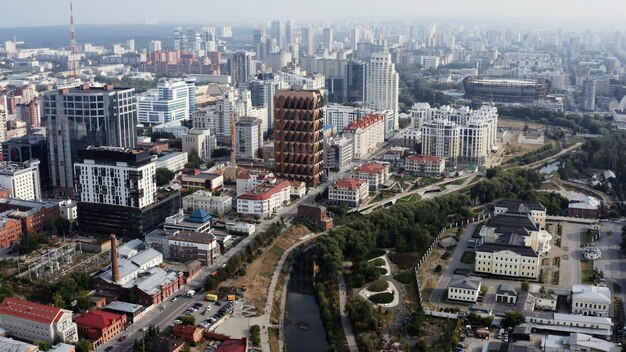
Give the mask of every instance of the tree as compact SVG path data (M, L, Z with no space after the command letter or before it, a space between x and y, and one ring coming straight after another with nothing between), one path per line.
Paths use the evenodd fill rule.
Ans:
M183 325L191 325L191 326L195 325L195 317L192 315L184 315L181 320Z
M36 341L35 344L39 349L39 350L43 351L47 351L51 349L51 344L47 341Z
M261 342L260 333L261 335L260 326L258 325L252 325L250 328L250 335L253 346L260 347Z
M526 282L525 280L521 282L521 290L525 292L528 292L529 288L529 284L527 280Z
M175 174L170 170L166 168L157 168L156 171L156 182L157 186L163 186L167 184L174 178Z
M521 324L525 322L525 318L522 314L521 312L515 311L507 311L504 318L502 321L502 325L505 327L514 327Z
M86 339L83 339L81 338L74 344L76 347L77 352L89 352L93 350L93 346L91 341Z
M378 328L378 322L376 316L371 304L361 297L356 295L354 298L346 303L345 311L354 328L355 332L374 331Z
M191 168L198 168L201 166L202 162L201 158L199 156L197 151L193 148L192 148L188 156L188 163L184 165L186 166L184 167Z

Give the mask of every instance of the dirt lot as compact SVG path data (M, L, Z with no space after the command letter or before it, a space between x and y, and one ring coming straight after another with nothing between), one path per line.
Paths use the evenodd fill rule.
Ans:
M267 299L268 289L276 264L285 250L298 241L298 239L310 233L308 229L302 226L295 226L287 229L276 239L273 245L268 248L252 263L248 267L245 275L234 280L230 285L234 287L241 287L241 285L246 284L247 288L244 294L245 299L255 306L258 312L262 310Z

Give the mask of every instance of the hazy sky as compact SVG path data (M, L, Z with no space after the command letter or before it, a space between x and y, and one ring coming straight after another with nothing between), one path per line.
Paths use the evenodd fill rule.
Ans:
M150 18L165 22L225 23L264 22L274 19L293 19L301 21L318 21L344 19L379 20L440 18L461 19L495 18L528 19L561 19L568 24L578 19L601 20L621 20L623 24L626 13L626 0L421 0L103 0L74 0L76 24L139 24ZM6 3L1 7L4 13L0 15L0 27L63 25L69 23L69 0L1 0ZM558 27L558 21L550 21L551 26Z

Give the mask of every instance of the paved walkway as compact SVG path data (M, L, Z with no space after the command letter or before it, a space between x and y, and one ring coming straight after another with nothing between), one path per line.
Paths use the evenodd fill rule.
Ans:
M345 309L347 297L347 288L343 274L339 274L339 283L340 281L339 290L340 295L339 297L341 318L344 331L348 345L349 352L358 352L358 348L356 342L351 326L346 313L345 314Z

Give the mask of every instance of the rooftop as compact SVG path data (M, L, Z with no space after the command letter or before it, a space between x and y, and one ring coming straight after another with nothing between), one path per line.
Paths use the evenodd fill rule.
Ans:
M355 173L358 174L364 173L367 174L377 174L388 168L388 164L374 162L364 164L360 165L355 168Z
M412 155L407 158L407 161L409 161L421 163L440 163L444 159L439 157L430 155Z
M331 187L336 188L343 188L352 190L356 190L360 188L363 184L367 184L366 180L357 179L353 178L342 178L335 182Z
M276 179L276 182L265 182L261 184L238 196L239 199L256 200L263 200L271 198L275 194L287 188L291 189L291 184L288 180L284 180Z
M503 251L509 251L513 252L522 256L531 257L538 257L538 255L531 247L515 245L511 245L498 243L484 243L478 247L476 251L479 252L487 252L491 253Z
M163 287L179 279L179 273L171 271L166 271L158 267L153 267L148 269L147 269L143 276L135 280L134 284L138 289L151 296L156 294L160 292Z
M572 300L588 301L611 304L611 292L609 288L604 286L582 285L578 284L572 286Z
M354 121L349 124L344 128L344 132L354 131L360 128L365 128L370 126L376 123L384 120L383 115L379 114L371 114L363 116L359 119Z
M19 341L4 337L0 337L0 352L26 352L33 351L37 350L37 346L27 343Z
M207 244L215 241L215 237L213 234L200 232L188 231L176 231L167 235L168 239L181 241L184 242L196 243L203 244Z
M86 313L82 315L75 319L76 324L82 326L88 327L93 329L102 330L110 326L118 320L122 319L123 315L105 311L95 310Z
M495 206L497 208L507 208L509 212L523 212L519 210L529 209L531 211L547 211L546 207L539 203L530 201L514 200L505 200L497 203Z
M517 286L512 284L504 283L498 286L497 294L504 294L512 296L516 296L517 294Z
M217 348L214 352L243 352L247 351L247 338L243 337L245 338L239 339L229 339L222 342Z
M461 288L465 289L478 290L481 285L482 280L480 277L472 276L468 276L454 275L448 287Z
M142 309L143 307L142 305L136 304L120 301L113 301L104 307L104 309L107 309L122 312L129 313L133 313L137 311Z
M65 310L51 306L36 303L12 297L7 297L0 304L0 315L8 315L40 323L48 324L52 324L59 321L58 320L62 317L63 313L70 313L70 311Z
M528 236L530 231L537 231L539 230L535 224L527 213L502 213L490 218L487 222L485 226L492 228L495 228L495 232L502 234L512 233L524 236Z

